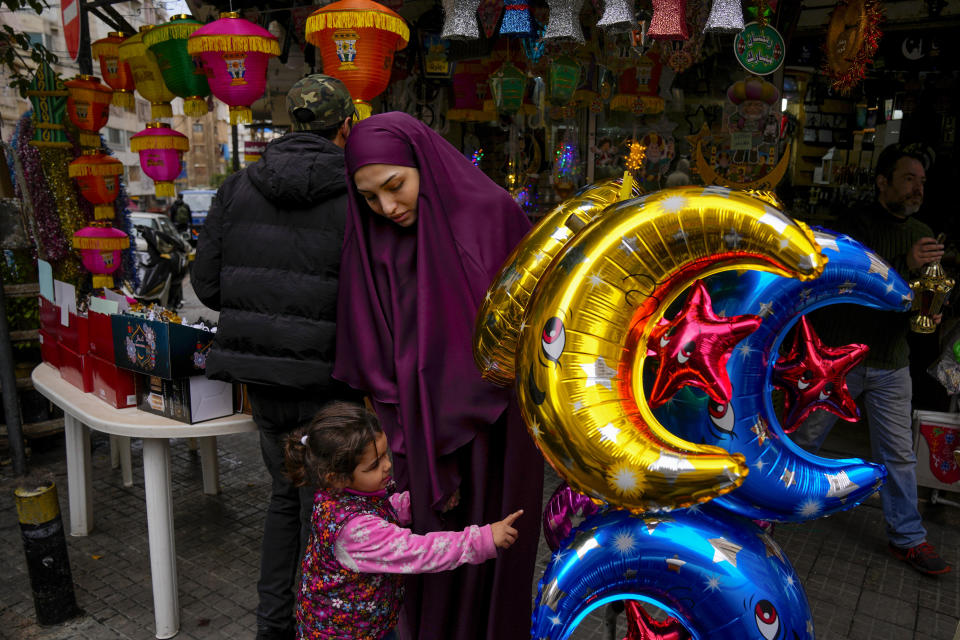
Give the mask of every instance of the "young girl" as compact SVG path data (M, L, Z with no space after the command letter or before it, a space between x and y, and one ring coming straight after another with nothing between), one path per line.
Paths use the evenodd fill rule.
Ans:
M297 611L298 638L306 640L335 639L380 640L394 637L392 630L396 624L403 599L403 574L440 572L466 564L478 564L497 556L497 549L506 549L515 542L519 533L511 525L524 511L518 510L501 521L482 527L474 525L460 531L442 531L417 536L399 525L410 521L409 493L392 493L391 460L386 437L375 415L354 403L336 402L325 406L309 425L290 434L285 451L288 472L294 485L316 487L312 527L302 565Z

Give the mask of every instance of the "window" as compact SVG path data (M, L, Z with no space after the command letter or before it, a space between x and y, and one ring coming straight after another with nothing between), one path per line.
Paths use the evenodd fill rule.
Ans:
M43 33L29 32L25 32L25 34L29 39L31 45L41 44L42 45L49 49L50 47L50 39L48 35Z
M193 126L193 132L198 133L202 133L204 129L203 124L201 123L194 123Z
M133 183L139 182L141 179L141 171L140 167L132 165L126 166L128 179L128 184Z
M112 127L105 127L106 141L112 145L125 145L126 141L126 132Z

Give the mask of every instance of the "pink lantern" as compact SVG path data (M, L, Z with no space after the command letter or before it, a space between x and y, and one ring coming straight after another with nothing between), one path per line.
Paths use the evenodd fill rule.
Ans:
M155 181L155 196L160 197L174 197L176 192L174 182L181 172L181 154L189 149L189 141L187 137L175 131L162 122L153 122L146 124L147 128L131 137L131 151L138 152L142 169L146 175Z
M107 226L91 226L80 229L73 234L73 247L79 250L83 266L93 274L93 288L109 287L114 286L112 275L121 265L122 251L129 247L129 236L122 230Z
M267 66L270 57L279 55L280 49L276 38L266 30L242 18L235 12L220 13L221 18L198 29L191 34L187 43L187 50L190 55L200 57L209 75L208 82L213 95L230 106L230 124L252 123L252 112L249 106L263 95L265 89Z

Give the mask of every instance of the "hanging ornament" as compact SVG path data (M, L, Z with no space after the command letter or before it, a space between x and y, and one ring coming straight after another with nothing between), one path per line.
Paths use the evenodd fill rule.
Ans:
M531 65L535 65L543 55L545 51L545 45L543 38L546 29L537 23L534 29L534 37L526 38L522 39L521 42L524 52Z
M547 0L549 8L549 18L543 40L549 42L562 42L571 41L580 44L585 43L579 20L579 14L584 0Z
M526 76L523 72L510 62L505 62L497 71L490 76L489 83L495 106L500 113L512 114L517 112L523 103L526 84Z
M73 247L78 250L84 267L93 274L93 288L110 288L114 286L112 275L122 264L122 252L129 247L129 236L122 230L109 226L90 226L78 230L73 235Z
M478 9L478 15L484 34L487 39L491 39L496 32L496 28L499 23L504 7L502 0L481 0Z
M112 104L131 112L135 112L135 98L134 94L135 86L133 73L128 63L120 60L119 55L119 46L126 38L125 34L118 32L110 32L106 38L99 39L91 44L91 53L99 62L103 81L113 89Z
M649 37L649 30L650 20L647 12L640 12L637 22L637 27L630 32L631 44L631 49L634 54L638 56L644 56L651 45L651 41Z
M736 58L743 67L752 73L758 75L768 75L778 69L783 64L785 57L785 45L782 37L776 29L770 25L762 26L756 22L750 22L734 38L733 46Z
M744 29L743 10L742 12L741 0L714 0L710 13L704 28L702 32L709 33L736 33Z
M101 145L99 130L108 123L110 106L113 90L108 86L100 83L99 78L82 74L64 83L68 91L67 106L67 114L71 121L79 130L79 143L84 147L99 149Z
M460 40L479 39L479 33L477 18L477 10L481 0L442 0L445 17L441 36L443 39Z
M689 36L686 14L686 0L652 0L653 14L647 34L652 40L687 40Z
M184 100L183 109L186 116L201 117L209 111L206 98L211 92L201 58L190 55L187 50L188 37L204 25L185 14L174 16L167 22L144 34L143 42L156 57L161 74L168 89Z
M637 25L634 15L634 5L633 0L605 0L603 13L596 25L601 27L608 33L623 33L631 31L635 29Z
M32 105L33 135L28 144L37 147L51 147L72 148L72 144L67 138L63 122L66 112L68 92L64 83L48 63L44 63L39 66L30 83L27 95Z
M98 220L113 219L115 214L114 203L119 192L119 177L123 174L124 168L122 163L116 158L101 153L96 149L83 150L82 155L71 162L68 168L68 176L75 180L79 189L80 195L94 206L94 217Z
M565 105L569 103L580 80L581 70L580 64L568 55L564 55L552 60L549 67L549 98L551 103L558 106Z
M878 0L842 0L831 13L824 46L825 52L825 72L832 80L832 88L846 94L865 77L867 64L871 64L882 34L878 26L884 20L884 9Z
M143 43L143 34L154 28L154 25L145 25L140 27L139 33L124 40L118 47L118 54L121 62L127 62L132 70L136 89L139 94L151 103L151 118L169 118L173 116L171 102L176 96L166 87L155 56Z
M181 172L181 155L189 149L189 138L160 122L149 122L144 130L131 137L131 151L139 153L140 164L143 172L155 182L155 196L160 197L173 197L176 193L174 181Z
M317 10L307 19L305 40L319 48L323 63L324 73L340 79L347 87L354 100L359 120L373 113L369 102L385 90L389 82L395 53L406 46L410 37L408 26L400 15L383 5L371 0L340 0Z
M499 34L509 36L531 37L534 32L529 4L523 0L504 0L504 11Z
M237 12L221 13L219 19L193 31L187 42L187 52L192 56L199 56L207 73L210 90L216 98L230 106L230 125L251 123L253 118L250 106L265 93L268 58L280 55L280 48L276 38L266 30L247 20L240 18Z

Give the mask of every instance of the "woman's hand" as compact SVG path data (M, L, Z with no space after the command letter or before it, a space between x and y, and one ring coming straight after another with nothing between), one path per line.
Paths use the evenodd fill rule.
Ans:
M495 546L500 549L505 549L510 547L518 538L518 531L512 526L513 522L523 514L522 509L508 515L505 519L491 524L491 528Z

